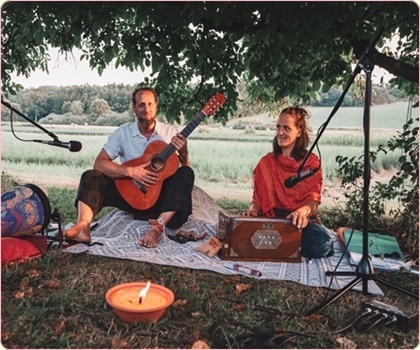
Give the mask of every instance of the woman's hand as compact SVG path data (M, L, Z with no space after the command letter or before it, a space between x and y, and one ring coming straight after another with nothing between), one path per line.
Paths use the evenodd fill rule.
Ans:
M300 208L290 213L286 218L292 220L292 224L296 226L299 229L306 227L308 223L308 211L304 209Z
M245 211L241 214L244 216L246 216L257 217L258 215L258 211L254 209L252 209L250 210Z
M248 210L243 212L242 215L245 216L258 217L259 215L260 210L259 206L254 203L253 203Z
M316 211L319 204L319 202L312 200L311 200L301 207L290 213L286 218L287 219L291 219L293 224L294 225L299 229L306 227L308 224L308 218Z

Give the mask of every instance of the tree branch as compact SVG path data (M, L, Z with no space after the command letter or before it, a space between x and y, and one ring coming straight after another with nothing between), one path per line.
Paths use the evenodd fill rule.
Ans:
M408 80L412 82L419 83L419 67L414 66L395 59L377 51L378 50L374 49L368 55L374 64L386 70L393 75L401 77Z
M386 70L390 73L396 76L401 77L408 80L412 82L419 83L419 67L411 65L395 59L380 52L373 48L368 55L372 62L374 64ZM363 40L352 43L353 48L356 55L359 59L361 57L369 43L367 40Z

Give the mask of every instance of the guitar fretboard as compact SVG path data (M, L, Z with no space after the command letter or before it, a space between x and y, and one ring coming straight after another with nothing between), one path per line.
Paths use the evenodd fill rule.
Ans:
M206 115L201 111L196 114L196 115L193 120L190 121L180 133L185 137L187 138L195 129L206 117ZM176 150L175 146L171 143L170 143L163 149L159 156L160 159L165 162Z

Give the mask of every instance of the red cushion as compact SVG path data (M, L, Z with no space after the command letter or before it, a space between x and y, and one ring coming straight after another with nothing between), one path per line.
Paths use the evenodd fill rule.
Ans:
M35 245L28 241L14 237L1 237L1 258L2 264L14 262L18 260L26 260L32 257L41 257L41 252Z
M41 253L45 253L47 250L47 236L45 235L32 235L28 236L22 236L16 237L22 240L24 240L31 243L37 248L39 249Z

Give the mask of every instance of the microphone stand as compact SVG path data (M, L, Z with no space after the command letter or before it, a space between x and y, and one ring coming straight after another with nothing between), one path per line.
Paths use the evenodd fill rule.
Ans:
M405 289L375 275L371 257L368 250L369 244L368 240L369 220L369 190L371 173L370 160L370 114L372 83L372 73L374 65L368 56L368 52L372 46L373 40L360 59L351 79L352 82L355 77L363 69L366 75L364 111L364 134L365 138L364 147L364 182L363 191L364 195L363 200L363 225L362 248L362 257L357 266L355 272L326 272L326 276L355 276L355 278L344 287L338 291L327 300L322 303L317 307L309 311L308 315L317 313L322 310L345 294L360 282L362 282L362 290L363 294L368 294L368 281L372 280L376 281L414 298L419 299L419 295ZM379 39L378 31L375 37Z
M10 103L6 102L2 99L1 100L1 104L2 104L7 107L14 112L26 120L34 125L40 129L55 140L56 141L58 141L58 136L57 136L53 133L47 130L43 127L13 107Z

